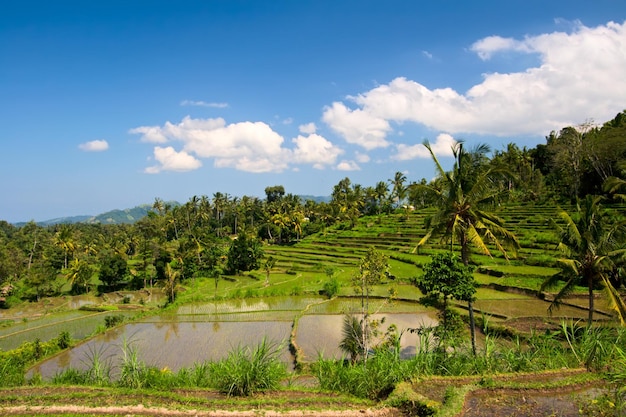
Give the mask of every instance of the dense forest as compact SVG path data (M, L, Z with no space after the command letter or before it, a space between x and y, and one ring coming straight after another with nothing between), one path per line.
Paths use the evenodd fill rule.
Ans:
M148 215L131 224L76 223L40 226L33 222L18 227L0 220L0 306L7 307L20 301L65 293L79 293L97 290L102 292L124 288L140 288L160 282L167 287L174 270L181 280L198 276L215 277L261 268L264 245L288 245L332 225L351 228L359 217L432 208L441 204L440 194L445 191L445 177L441 175L429 182L425 179L411 181L400 171L393 177L371 185L354 184L347 176L332 188L329 202L306 200L285 190L281 185L267 186L264 199L249 196L235 197L227 193L193 196L185 204L169 203L156 198ZM552 132L546 138L546 142L531 149L521 148L511 143L503 150L492 150L483 145L472 149L457 148L465 165L464 178L472 182L489 172L489 198L479 202L485 209L511 203L540 204L574 204L590 195L601 196L603 205L623 200L626 193L626 111L600 126L587 123Z

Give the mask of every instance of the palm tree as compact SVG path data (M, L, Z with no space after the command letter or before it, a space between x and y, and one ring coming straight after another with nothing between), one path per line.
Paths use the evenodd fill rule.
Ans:
M179 271L172 269L171 265L167 262L165 270L165 277L164 292L166 293L169 303L173 303L175 301L178 290L177 279L178 281Z
M64 253L64 268L67 269L68 265L68 255L74 253L76 246L74 240L73 232L72 228L68 225L61 225L60 228L55 235L55 239L56 245L62 249Z
M93 273L91 266L86 261L76 258L70 262L69 266L66 270L66 274L69 284L71 285L72 291L76 291L78 287L83 286L86 293L89 291L89 282Z
M418 244L418 248L435 235L441 236L442 241L449 243L451 252L455 244L460 245L462 264L469 265L471 247L478 249L481 253L492 256L488 244L492 244L508 259L507 249L515 251L519 246L516 236L504 227L504 221L488 209L492 203L497 202L502 191L495 187L495 180L507 173L486 164L486 155L489 151L488 145L479 145L471 152L466 152L461 141L452 146L454 164L451 171L445 172L427 140L424 145L429 152L435 164L438 177L435 183L412 185L416 187L423 187L435 197L437 210L433 215L426 218L427 233ZM472 299L468 299L472 351L476 352L475 328Z
M614 259L625 254L626 250L623 246L623 239L626 234L626 223L619 221L610 223L606 213L601 208L602 197L589 195L577 207L576 213L571 214L564 210L558 211L558 217L564 224L553 223L561 238L558 248L564 256L558 260L561 267L561 271L545 280L541 289L554 287L558 282L565 280L565 284L555 296L550 306L550 311L559 305L562 299L567 295L571 293L576 285L584 285L588 287L589 308L588 315L588 326L592 325L594 309L594 287L604 287L611 308L615 310L622 325L626 325L626 304L610 280L610 274L616 267Z
M377 203L377 213L380 214L384 205L385 201L386 201L388 196L388 192L389 192L387 183L383 181L379 181L375 187L375 196Z
M626 202L626 177L613 176L608 178L607 178L603 185L604 191L610 193L615 198ZM626 161L620 161L617 165L619 170L623 173L626 173Z
M393 186L391 196L396 203L396 207L399 207L402 203L406 196L407 188L403 185L407 179L403 173L398 171L395 174L393 179L388 179L389 183Z

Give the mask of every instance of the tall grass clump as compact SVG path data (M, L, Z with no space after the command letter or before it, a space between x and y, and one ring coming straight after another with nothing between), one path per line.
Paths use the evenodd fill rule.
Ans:
M16 386L23 385L25 381L25 367L23 363L16 359L11 357L0 357L0 387L11 387Z
M395 349L378 349L367 361L353 362L345 360L327 360L320 357L312 366L313 373L317 378L321 388L326 390L349 393L357 397L380 400L386 398L393 390L398 383L409 379L414 372L412 368L412 361L401 360Z
M122 346L122 354L118 384L120 386L128 388L141 388L145 386L147 369L146 365L140 360L137 348L131 344L133 343L124 338Z
M561 327L561 334L567 343L571 353L575 358L579 365L591 371L597 371L604 367L613 356L615 347L619 346L620 342L623 343L623 331L616 331L616 329L608 327L593 327L579 324L581 322L562 322Z
M110 361L105 358L105 353L106 349L98 348L90 348L90 349L85 362L88 366L88 370L86 371L85 378L86 384L98 386L106 386L110 384L111 378L111 366Z
M255 348L243 347L238 347L231 350L226 358L211 364L211 377L215 388L230 396L248 396L260 392L279 388L281 380L287 375L286 367L280 360L279 355L282 345L269 342L264 338Z

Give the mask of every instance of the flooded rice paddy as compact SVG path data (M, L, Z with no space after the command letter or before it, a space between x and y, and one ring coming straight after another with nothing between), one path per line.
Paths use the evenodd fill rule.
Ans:
M46 380L67 367L84 369L89 367L95 355L109 364L113 370L122 362L124 344L128 343L137 350L140 359L148 365L174 370L211 360L219 360L238 347L254 347L264 339L280 345L279 356L291 368L295 363L289 349L290 336L294 328L294 341L302 354L304 361L314 361L320 356L327 358L342 358L342 353L338 347L342 336L343 317L347 313L357 314L362 306L358 298L339 298L328 300L321 297L287 297L283 296L252 299L226 300L185 305L114 328L35 366L31 371L38 373ZM419 339L407 329L436 325L436 311L414 302L398 301L391 303L374 298L369 304L375 320L386 319L379 328L383 334L389 325L394 324L401 335L401 356L406 357L414 356ZM482 313L508 317L547 316L548 302L522 296L517 299L494 299L477 301L476 305ZM104 320L95 314L80 316L81 311L67 312L65 323L75 323L77 327L88 320ZM586 311L567 306L565 311L559 311L573 317L584 316ZM0 329L0 342L14 338L6 336L10 330L15 334L18 327L12 326L8 329ZM50 322L51 333L61 330ZM23 328L24 336L30 333Z

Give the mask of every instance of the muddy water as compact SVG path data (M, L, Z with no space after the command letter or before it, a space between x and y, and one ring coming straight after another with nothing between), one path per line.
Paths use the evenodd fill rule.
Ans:
M80 369L88 369L95 354L108 363L115 373L123 357L123 346L125 341L138 350L140 360L149 365L161 368L168 368L173 371L209 360L215 360L225 357L228 352L239 346L256 346L265 337L269 342L284 343L280 351L280 358L289 365L292 361L287 347L292 322L189 322L161 321L159 322L133 323L114 329L96 337L70 350L62 353L32 368L30 372L39 373L45 379L50 378L63 369L69 367Z
M338 346L342 339L343 315L306 315L300 318L297 329L296 342L304 355L304 361L315 361L320 355L325 358L341 358L343 354ZM392 323L396 326L399 334L402 333L401 340L401 357L406 358L414 356L416 352L416 347L419 342L417 335L407 330L411 328L436 325L437 321L428 314L400 313L393 313L389 314L378 314L372 315L372 319L380 322L384 317L384 322L377 327L383 334Z
M43 342L45 342L56 337L62 332L69 332L71 339L82 339L92 334L97 327L105 325L105 315L127 315L130 313L122 312L98 312L76 311L69 311L67 312L57 313L30 320L17 323L9 327L0 329L0 349L5 351L17 348L23 343L38 339Z

